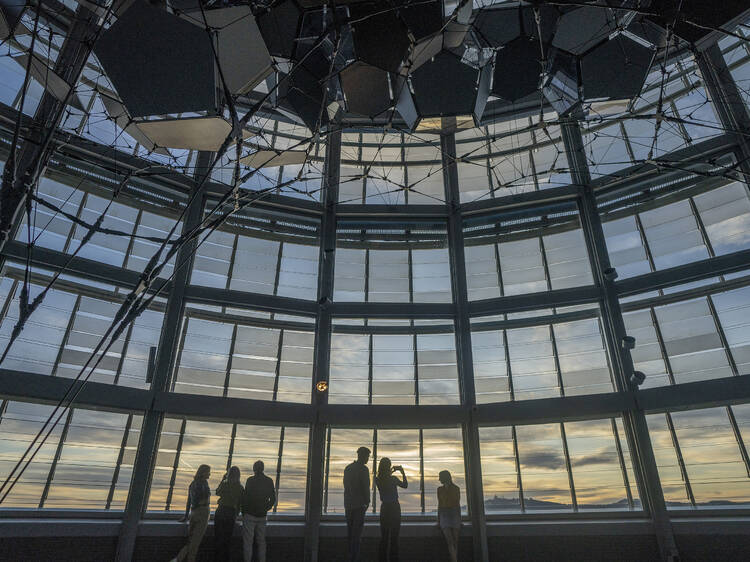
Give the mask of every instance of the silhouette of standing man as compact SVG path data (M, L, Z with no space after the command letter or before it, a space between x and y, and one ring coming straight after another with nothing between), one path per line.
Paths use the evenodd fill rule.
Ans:
M273 480L264 474L264 463L258 459L253 466L254 475L247 479L244 491L242 506L243 514L243 556L244 562L253 562L253 543L257 543L258 562L266 562L266 514L274 506L276 499L274 484Z
M348 535L349 555L350 562L358 562L360 545L366 510L369 505L370 497L370 477L367 465L371 451L366 447L360 447L357 451L357 459L346 467L344 473L344 501Z

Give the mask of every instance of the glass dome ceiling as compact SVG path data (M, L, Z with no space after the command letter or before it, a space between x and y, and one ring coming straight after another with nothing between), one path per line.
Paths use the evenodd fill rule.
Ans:
M57 510L109 510L125 521L119 543L121 560L132 552L140 517L166 517L180 511L196 464L249 466L263 457L280 493L274 516L310 522L306 544L313 552L318 539L315 523L343 515L342 471L359 445L400 460L416 483L402 499L406 519L435 512L436 474L447 468L465 491L464 514L472 526L478 560L488 558L487 529L500 520L567 513L666 520L687 513L741 509L750 502L748 342L750 200L747 181L750 63L745 24L703 34L695 49L678 39L661 44L637 94L622 104L583 99L578 114L561 113L540 90L523 100L490 99L480 121L439 131L409 126L402 117L368 119L346 110L317 131L306 127L277 99L255 106L274 86L271 78L231 99L238 114L252 113L225 152L157 146L140 127L98 61L67 30L88 13L70 1L58 9L27 10L0 55L0 148L8 186L32 157L41 131L32 123L57 123L40 175L9 227L0 282L0 516ZM70 96L48 75L70 60L79 61ZM663 552L676 548L669 526L655 533ZM457 23L459 6L444 6L441 22ZM474 4L468 32L482 14L497 7ZM210 116L231 121L231 108L223 107ZM180 117L209 117L208 112L184 112ZM92 477L82 484L76 474L84 469ZM273 77L284 70L275 59Z

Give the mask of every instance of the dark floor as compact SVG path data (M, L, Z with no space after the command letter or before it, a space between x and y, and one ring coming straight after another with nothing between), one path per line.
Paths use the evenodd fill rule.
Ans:
M599 536L547 536L489 537L490 561L495 562L584 562L588 561L617 562L658 562L654 537L635 535ZM76 537L64 538L0 538L0 561L28 562L104 562L113 559L116 543L116 537ZM750 560L750 536L707 535L677 536L682 562L730 562ZM401 538L401 562L447 562L444 543L436 538L411 538ZM138 540L135 560L152 562L169 561L184 543L181 537L142 537ZM302 537L286 538L270 537L267 562L301 562L303 549ZM345 558L345 540L341 538L321 538L319 562L343 562ZM365 538L363 542L361 562L377 562L377 538ZM470 537L462 537L459 561L472 562L472 546ZM199 557L199 562L213 562L212 538L208 537L204 542ZM234 561L241 561L240 538L236 536L233 546Z

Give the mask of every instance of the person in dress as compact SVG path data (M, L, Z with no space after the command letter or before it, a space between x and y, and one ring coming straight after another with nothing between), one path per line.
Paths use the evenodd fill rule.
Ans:
M444 470L439 473L439 480L442 485L437 489L438 505L438 519L439 525L446 539L449 555L450 562L457 562L458 552L458 542L461 523L460 492L460 488L452 482L452 477L449 471Z

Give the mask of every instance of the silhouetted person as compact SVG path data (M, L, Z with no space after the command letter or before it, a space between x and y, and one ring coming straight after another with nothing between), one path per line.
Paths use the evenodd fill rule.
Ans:
M215 561L227 561L231 559L230 553L231 541L234 530L235 522L240 511L244 489L240 482L240 469L233 465L224 476L216 491L218 498L218 505L214 517Z
M254 475L247 479L244 491L242 504L243 516L243 554L244 562L253 562L253 546L254 538L257 542L258 562L266 562L266 513L275 505L276 497L273 480L263 473L264 463L258 459L253 466Z
M350 562L358 562L360 545L365 516L370 499L370 476L367 464L370 456L370 450L366 447L360 447L357 451L357 460L345 467L343 480L344 486L344 502L347 525Z
M187 521L189 516L188 538L187 543L171 562L194 562L207 527L210 514L210 489L207 481L210 476L210 466L203 464L199 467L189 488L188 498L184 517L180 521Z
M439 473L439 481L443 484L437 489L438 505L438 517L439 525L445 537L448 547L450 562L457 562L458 550L458 542L461 523L460 492L460 488L453 483L451 474L448 470L444 470Z
M402 466L391 466L390 458L384 457L379 462L376 481L381 500L380 513L381 540L379 547L379 562L398 562L398 546L401 518L401 512L397 487L407 488L408 482ZM392 474L397 471L401 472L401 479Z

